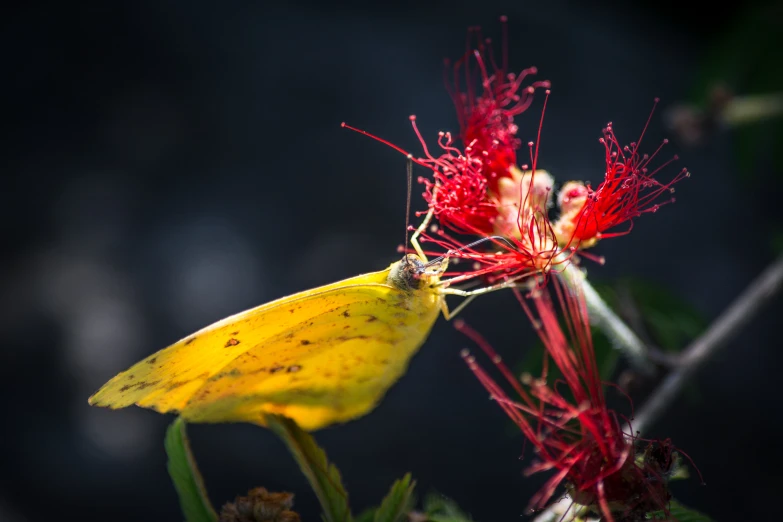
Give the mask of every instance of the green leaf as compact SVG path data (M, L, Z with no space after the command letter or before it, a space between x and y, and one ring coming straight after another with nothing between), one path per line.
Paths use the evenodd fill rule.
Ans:
M427 522L472 522L471 517L462 512L455 502L444 496L437 494L430 494L425 498L424 505L424 512Z
M354 517L354 522L374 522L375 515L378 509L379 508L373 507L365 510L358 515Z
M613 309L619 311L626 308L620 298L621 292L629 295L638 312L642 327L656 345L666 351L679 351L700 334L707 327L707 321L697 310L671 291L660 284L631 278L623 278L613 287L603 285L596 287L600 295ZM628 325L635 329L637 325Z
M655 512L648 515L648 519L657 520L675 520L678 522L713 522L711 518L699 512L681 505L675 501L671 501L669 508L669 517L662 511Z
M691 97L694 102L703 107L707 106L714 87L725 84L738 95L769 94L783 90L783 68L769 65L778 62L779 50L783 44L783 35L777 22L781 15L781 8L770 2L766 4L753 5L746 3L734 18L731 26L712 41L706 43L705 48L710 51L701 62ZM783 165L780 155L774 154L783 138L783 120L777 118L736 127L733 132L736 160L735 171L746 181L759 178L759 165L765 165L762 157L770 159L775 167L772 172L780 172Z
M771 241L771 247L774 254L778 255L783 254L783 231L780 229L783 229L783 226L778 225L773 233Z
M413 503L413 491L415 487L415 481L412 481L411 473L407 473L403 478L395 482L377 510L374 517L374 522L400 522L405 518Z
M164 445L168 458L167 469L178 495L181 508L187 522L216 522L218 517L210 502L202 479L191 451L185 428L185 421L179 416L167 429Z
M781 10L772 5L753 5L747 4L745 10L734 18L733 25L707 46L710 51L702 61L700 70L694 83L691 99L696 103L707 104L711 87L717 84L727 84L733 88L741 87L744 92L756 93L783 87L783 78L778 67L768 67L776 58L776 52L783 40L776 22Z
M301 429L292 419L279 415L267 415L266 418L270 429L279 436L288 447L314 491L323 509L323 517L326 522L350 522L352 518L348 502L348 495L342 483L339 471L334 465L329 463L325 452L317 444L312 436Z

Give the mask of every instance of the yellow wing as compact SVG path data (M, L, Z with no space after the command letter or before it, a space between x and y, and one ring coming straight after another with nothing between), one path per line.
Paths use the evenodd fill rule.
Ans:
M221 320L148 357L112 379L89 399L91 405L121 408L134 404L161 412L178 412L189 422L249 422L264 425L264 413L281 413L294 419L304 429L312 430L358 417L370 411L405 370L410 359L427 337L439 313L442 297L432 285L437 282L439 271L425 272L417 256L411 255L379 272L366 274L289 296Z

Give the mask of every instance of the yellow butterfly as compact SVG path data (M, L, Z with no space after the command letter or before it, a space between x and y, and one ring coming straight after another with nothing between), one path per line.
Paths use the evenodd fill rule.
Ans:
M110 380L89 399L89 404L117 409L135 404L155 411L177 413L190 422L247 422L264 425L266 413L282 414L295 420L303 429L313 430L362 416L374 408L386 392L404 373L411 358L425 341L441 310L448 320L475 295L493 289L486 288L468 292L448 287L440 278L448 264L448 258L439 258L428 263L416 239L429 220L430 215L410 240L419 255L410 254L381 271L362 275L279 299L221 320L194 333L150 356ZM450 314L444 298L448 293L470 297Z

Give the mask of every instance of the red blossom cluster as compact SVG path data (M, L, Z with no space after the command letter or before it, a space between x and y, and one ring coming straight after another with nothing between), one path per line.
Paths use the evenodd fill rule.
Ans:
M600 141L605 149L605 167L603 181L594 189L588 184L572 180L562 186L557 197L553 197L554 180L548 172L539 168L538 152L546 100L535 142L528 142L530 163L518 165L518 153L521 146L516 119L529 108L537 90L544 89L548 99L550 83L546 81L525 82L538 71L533 66L517 74L509 73L506 23L503 17L502 57L499 63L494 59L491 42L474 29L469 32L468 51L452 66L453 84L449 89L455 103L461 131L457 139L448 132L439 134L437 153L431 153L412 116L411 121L426 155L413 161L432 170L433 176L418 179L425 187L424 197L432 215L441 224L436 234L424 234L423 241L432 241L449 250L453 257L471 259L477 263L476 274L491 274L496 278L544 273L569 261L577 251L584 257L599 259L584 251L600 239L623 235L631 229L633 219L646 212L653 212L674 198L661 201L660 195L675 191L672 185L689 175L685 169L667 183L655 178L676 156L651 169L666 140L649 156L638 152L647 124L637 142L621 147L610 122L604 130ZM459 250L467 242L450 236L449 231L461 235L503 235L515 248L494 248L484 252ZM552 206L557 206L556 217L549 217ZM617 226L628 224L627 230L617 232ZM478 41L475 46L469 45L474 38Z
M507 383L517 395L513 398L464 350L463 357L492 397L516 424L535 451L536 461L527 468L526 474L554 470L553 475L531 501L529 507L533 510L544 509L561 484L565 484L573 503L590 508L610 522L649 520L649 513L662 512L669 519L667 478L677 469L675 449L670 442L641 439L631 431L629 420L607 407L595 356L585 300L578 284L563 287L556 277L548 287L535 286L527 296L516 295L546 348L542 374L538 379L526 374L520 379L515 377L485 339L462 322L457 322L457 327L477 344L493 362ZM550 364L554 364L562 377L552 382L548 375Z
M577 180L562 185L556 198L553 194L554 180L548 172L539 168L539 146L550 81L527 81L538 69L531 67L516 74L509 72L506 21L503 17L502 59L495 61L491 41L482 37L478 29L469 30L467 52L449 68L453 77L449 90L456 107L460 128L459 136L442 131L437 138L438 149L432 152L417 126L415 116L409 117L425 156L415 157L393 144L361 131L407 155L432 172L432 176L419 178L425 189L423 195L431 215L439 225L435 232L423 231L422 241L435 243L449 252L450 257L472 260L474 270L463 270L460 275L463 280L481 275L494 279L544 274L571 261L575 255L603 261L585 251L600 239L622 235L630 231L633 219L647 212L652 212L674 199L661 200L661 196L674 191L673 185L690 174L684 169L668 182L661 182L655 177L677 157L673 157L656 167L652 166L666 141L650 156L639 152L649 119L637 141L626 146L620 144L609 122L600 141L605 149L605 167L603 181L595 188ZM518 164L518 154L521 144L515 119L530 108L535 92L545 89L546 96L536 139L527 143L530 162ZM495 235L503 236L507 241L484 250L464 249L470 241L450 234L485 237ZM622 224L627 224L626 230L617 231Z
M554 178L538 166L543 117L550 91L548 81L527 82L537 71L532 66L518 74L508 72L506 24L503 17L502 59L495 62L491 42L474 29L469 32L467 52L450 67L454 83L449 89L456 106L460 125L460 135L439 132L436 151L431 151L418 128L415 116L409 118L425 154L419 158L384 140L358 130L398 150L433 173L430 177L420 177L429 211L420 230L421 240L435 245L451 259L463 259L459 271L447 273L449 285L481 276L486 282L513 281L520 303L547 348L542 376L516 378L479 334L458 320L457 324L491 359L517 397L513 398L468 354L464 355L471 369L536 450L537 461L526 472L551 471L555 473L530 503L531 509L542 509L550 502L559 486L564 484L574 504L588 507L609 522L648 520L651 512L663 512L669 518L667 478L675 469L675 451L669 441L658 442L642 439L630 431L628 419L607 408L595 357L584 297L577 283L566 288L548 274L573 261L575 256L600 259L584 251L599 240L629 233L634 218L675 200L669 196L674 184L690 174L684 169L667 183L655 179L677 156L653 166L666 140L650 156L639 152L650 118L637 141L622 147L609 122L599 142L605 147L604 177L597 187L570 180L553 196ZM536 141L527 142L530 163L517 164L521 144L515 119L529 109L536 91L546 90ZM553 363L562 375L562 381L549 382L546 370ZM518 290L525 278L531 293L523 297ZM556 305L562 310L563 328Z
M673 196L666 200L659 199L662 194L673 193L675 183L690 175L684 167L670 182L662 183L654 177L664 168L678 159L676 155L650 171L649 167L668 140L664 140L652 155L639 154L639 146L649 123L649 119L638 141L622 147L614 132L611 122L603 130L603 136L599 141L604 145L606 169L603 182L594 191L590 185L572 181L563 185L558 196L560 214L556 229L559 237L569 238L568 243L577 243L583 248L591 246L600 239L624 235L631 231L633 223L632 219L646 212L655 212L663 205L674 201ZM624 223L628 223L628 229L606 233Z

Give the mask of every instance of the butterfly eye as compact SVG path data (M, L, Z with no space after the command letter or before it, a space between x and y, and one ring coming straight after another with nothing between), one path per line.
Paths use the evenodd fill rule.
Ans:
M413 254L406 254L406 261L412 266L414 270L420 273L423 271L426 266L417 255Z
M434 275L427 270L427 266L415 254L407 254L402 260L394 265L391 270L388 277L388 283L393 286L401 290L408 291L420 289L423 285L422 276Z

